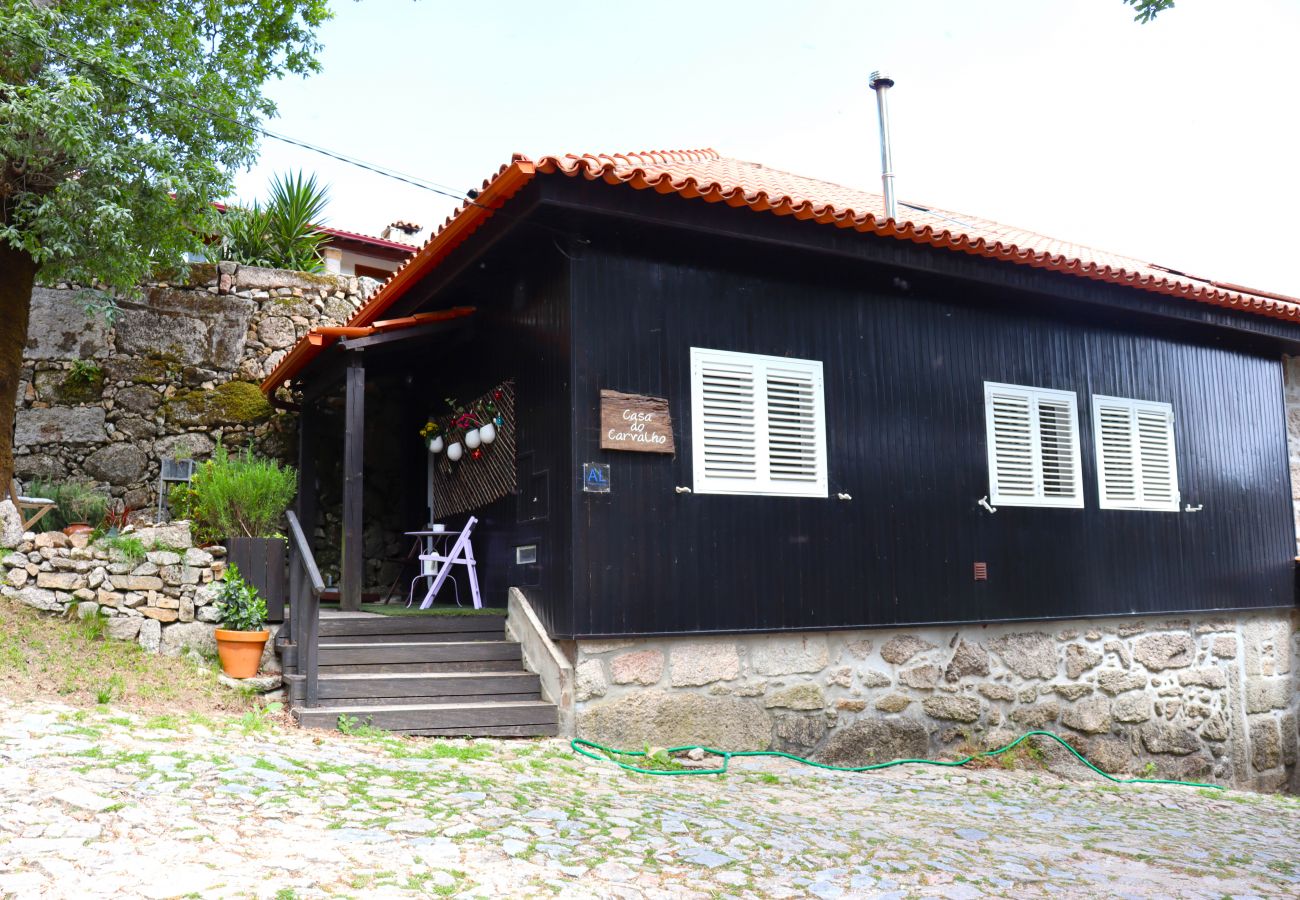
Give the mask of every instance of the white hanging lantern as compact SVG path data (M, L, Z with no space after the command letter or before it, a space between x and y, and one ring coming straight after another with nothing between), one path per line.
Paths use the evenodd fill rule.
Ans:
M480 447L481 439L479 429L471 429L465 433L465 446L472 450Z
M463 446L458 442L453 442L447 446L446 451L448 459L452 462L456 462L460 460L463 454Z
M430 452L434 454L441 453L444 448L444 441L442 435L437 435L429 439L428 446Z
M483 444L491 444L496 438L497 434L495 426L490 422L479 428L479 435Z

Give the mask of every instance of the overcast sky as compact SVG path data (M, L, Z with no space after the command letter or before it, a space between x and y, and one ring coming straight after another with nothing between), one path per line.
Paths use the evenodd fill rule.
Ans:
M517 151L531 155L712 147L727 155L878 192L878 131L868 73L885 67L898 82L890 97L899 198L983 216L1217 279L1300 296L1294 212L1300 205L1300 4L1292 0L1183 0L1150 25L1139 26L1119 0L914 2L787 2L699 0L648 4L335 0L336 18L323 29L322 74L270 86L281 112L272 129L461 190L477 185ZM315 172L332 187L328 225L375 234L394 218L440 224L454 202L267 139L259 166L239 178L240 197L261 196L271 174L296 167Z

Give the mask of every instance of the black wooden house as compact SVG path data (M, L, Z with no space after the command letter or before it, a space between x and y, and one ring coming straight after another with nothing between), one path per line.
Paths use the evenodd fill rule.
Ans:
M880 197L700 151L512 160L370 299L346 329L317 329L289 353L263 385L269 394L290 386L301 403L303 487L299 516L310 525L321 521L323 496L342 497L342 604L359 603L365 567L364 523L379 520L392 532L477 516L475 544L487 604L501 607L509 586L521 587L554 639L720 632L790 631L1292 606L1295 546L1281 359L1300 345L1300 301L1214 282L955 213L904 205L898 222L883 217ZM444 398L504 397L513 403L509 445L453 465L430 457L420 426L448 413ZM672 453L605 447L618 431L602 420L602 390L666 401Z

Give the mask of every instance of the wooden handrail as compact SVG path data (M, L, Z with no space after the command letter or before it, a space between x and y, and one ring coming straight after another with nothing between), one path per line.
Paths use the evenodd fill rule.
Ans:
M298 550L305 570L311 582L311 588L318 597L324 591L325 587L312 553L296 515L293 511L288 511L287 515L292 539Z
M310 547L295 513L290 510L287 514L290 536L290 596L289 639L294 644L295 674L302 682L301 704L305 707L314 707L318 700L319 601L324 585Z

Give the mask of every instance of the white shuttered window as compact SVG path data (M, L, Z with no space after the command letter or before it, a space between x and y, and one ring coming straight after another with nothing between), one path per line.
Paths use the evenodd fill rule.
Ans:
M985 382L986 419L991 503L995 505L1083 507L1076 395L1071 392Z
M821 362L691 348L694 492L699 493L725 493L824 497L828 496L824 399Z
M1098 462L1100 508L1178 511L1180 500L1177 477L1172 408L1171 404L1094 395L1092 399L1094 428Z

